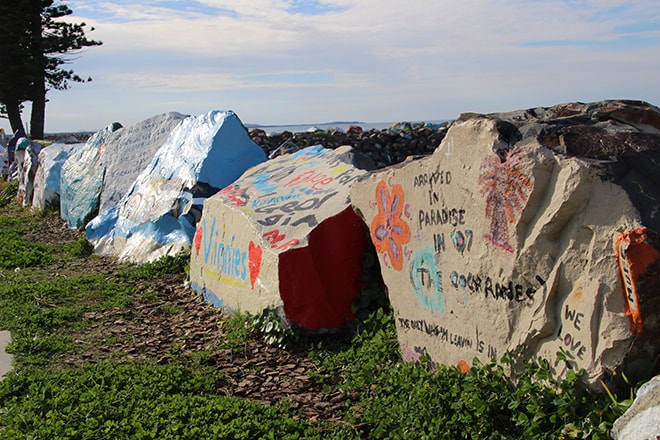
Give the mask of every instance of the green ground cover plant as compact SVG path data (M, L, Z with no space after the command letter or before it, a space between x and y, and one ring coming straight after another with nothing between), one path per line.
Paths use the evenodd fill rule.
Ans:
M187 256L168 257L146 265L112 264L91 254L91 248L83 236L60 243L45 243L29 235L44 220L9 203L0 214L0 240L13 252L0 252L0 329L11 330L13 342L8 348L15 356L15 369L0 382L0 439L467 439L606 438L614 420L626 408L615 400L582 387L577 371L561 382L553 379L551 364L544 360L528 363L523 372L513 379L507 373L506 365L517 361L515 352L485 365L475 361L466 375L455 367L433 366L429 359L421 359L421 366L401 362L392 313L381 307L360 323L355 332L305 336L275 323L275 313L257 317L244 314L220 315L217 326L200 322L195 329L186 329L189 321L200 320L185 308L187 299L172 301L171 284L185 280ZM316 420L305 416L305 407L319 403L307 400L302 405L290 394L269 402L237 396L221 386L238 377L236 388L247 387L245 377L264 375L271 359L288 349L314 366L290 375L309 380L309 387L317 386L325 396L345 396L332 407L332 417ZM165 346L164 330L182 326L183 339L160 350L168 355L149 356L149 344ZM254 352L246 348L257 338L264 338L274 345L261 361L245 362ZM187 352L184 347L221 328L223 336L198 351ZM130 346L146 333L145 355L137 358ZM222 368L213 360L220 357L231 359ZM101 357L116 345L122 345L110 355Z

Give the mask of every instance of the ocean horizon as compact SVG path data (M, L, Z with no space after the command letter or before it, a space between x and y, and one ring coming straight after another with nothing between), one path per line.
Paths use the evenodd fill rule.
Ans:
M265 131L269 135L276 135L286 131L294 133L302 133L312 131L334 129L345 132L350 126L360 126L364 131L375 130L382 130L387 129L396 124L402 123L419 124L442 124L451 121L450 119L445 119L441 120L428 120L424 121L420 120L381 122L345 121L339 121L319 123L279 124L270 124L272 125L253 123L242 123L248 129L257 128ZM79 131L73 131L47 132L45 137L58 137L76 133L83 134L92 134L99 130L81 130Z

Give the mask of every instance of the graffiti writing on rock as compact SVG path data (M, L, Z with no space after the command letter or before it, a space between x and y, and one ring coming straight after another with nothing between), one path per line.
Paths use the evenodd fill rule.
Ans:
M423 228L441 225L449 225L454 227L465 224L465 209L443 207L439 209L430 209L426 210L420 209L418 213L418 217L419 231L423 230Z
M149 221L154 221L166 213L171 212L181 194L181 190L185 187L184 182L180 179L174 178L170 179L148 176L140 181L136 187L142 189L139 191L134 191L121 208L120 215L130 221L137 223L143 223Z
M430 173L423 173L415 176L414 181L414 187L420 187L428 185L432 187L436 184L450 184L452 179L451 171L438 170Z
M494 281L492 277L488 276L483 276L469 272L466 274L456 271L452 271L449 276L449 280L450 284L453 288L472 293L482 293L486 299L491 298L497 300L501 300L518 303L526 302L530 303L534 301L535 294L538 288L533 286L516 283L510 280ZM536 278L542 287L545 283L541 277L537 276Z
M660 250L653 244L657 239L649 240L649 237L655 237L655 233L645 228L633 228L619 235L616 240L616 250L620 277L623 288L625 312L630 321L630 329L634 336L641 335L644 327L640 307L638 287L646 285L657 285L657 270L648 270L657 266L660 261Z
M452 241L456 250L462 255L467 249L468 253L471 249L473 240L473 235L472 230L467 229L463 231L457 229L451 233Z
M270 244L273 249L284 251L291 247L299 244L299 239L295 238L286 241L286 234L281 233L276 229L267 232L263 234L264 240Z
M414 177L413 188L429 186L428 193L428 197L429 205L433 205L439 203L441 199L440 194L434 190L434 186L451 184L452 178L451 171L446 170L437 170L433 172L420 174Z
M303 184L307 184L311 189L316 191L324 189L325 186L333 182L334 178L328 175L323 172L312 169L304 172L296 176L284 185L285 188L299 185Z
M490 232L484 235L486 239L497 247L510 252L514 251L513 247L509 242L509 224L516 223L528 199L529 193L534 185L532 179L521 172L518 168L521 158L521 150L515 149L509 153L504 152L500 155L486 158L481 165L483 173L478 180L481 195L486 198L486 217L491 219Z
M579 359L583 359L587 348L576 336L575 330L580 331L585 315L582 313L570 308L569 305L565 305L563 323L560 325L557 336L561 342L565 349L569 350L569 353L575 355ZM564 322L568 328L564 328Z
M242 188L236 184L232 184L218 192L223 195L229 199L232 206L237 207L242 207L246 205L249 198L246 192L246 188Z
M300 200L303 195L300 193L296 193L295 190L291 190L288 194L278 194L272 193L266 194L252 201L250 205L251 208L257 208L265 206L275 205L294 200Z
M464 230L454 230L450 234L454 249L460 254L463 255L465 251L471 251L473 240L473 234L472 230L466 229ZM433 233L434 249L436 253L438 253L446 251L446 247L445 232Z
M442 280L442 273L437 269L433 247L428 247L414 254L410 268L410 280L419 302L425 308L435 312L442 313L444 309L444 302Z
M465 350L473 350L479 353L486 353L489 358L496 357L497 353L496 348L486 341L483 340L478 328L475 329L475 335L473 336L463 332L456 332L444 326L434 323L430 323L424 319L411 319L398 317L398 326L403 329L416 331L432 337L437 337L440 342Z
M339 192L332 192L322 196L312 197L299 200L292 200L283 204L261 206L255 209L255 213L266 214L270 214L258 219L257 222L262 225L268 227L277 225L282 226L289 225L293 227L297 226L301 224L306 224L310 227L315 227L318 223L315 213L323 204Z
M237 278L244 286L249 274L253 287L260 270L261 262L261 249L256 249L253 242L248 252L236 244L236 236L232 236L229 241L222 241L219 232L216 228L216 218L214 217L209 228L206 217L203 219L201 227L197 229L194 242L201 241L202 253L206 267L204 271L209 272L221 281L235 284Z

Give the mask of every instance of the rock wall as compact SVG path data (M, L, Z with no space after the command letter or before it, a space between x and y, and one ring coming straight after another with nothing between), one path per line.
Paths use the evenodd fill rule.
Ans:
M289 321L311 330L340 327L353 318L352 301L359 294L363 255L366 241L365 225L350 208L348 197L352 184L374 167L372 162L347 147L329 150L318 145L303 149L293 154L285 155L251 168L233 184L206 200L202 218L196 230L190 270L191 285L211 303L231 309L259 313L267 309L281 308Z
M466 365L475 357L485 362L523 345L525 357L541 356L556 361L558 350L566 353L567 361L554 364L560 374L567 368L586 368L589 383L633 357L654 358L657 354L658 327L657 316L660 255L654 232L648 228L655 218L637 207L625 186L611 170L620 166L625 157L605 158L601 149L597 159L569 157L559 142L542 141L548 132L567 129L575 115L594 121L603 133L618 125L620 131L638 132L628 124L592 117L604 105L597 105L559 117L514 115L464 115L451 126L440 147L429 157L385 169L356 184L350 195L354 207L370 227L370 236L377 249L395 315L401 349L406 360L416 360L424 353L437 363ZM638 193L650 195L658 193L655 184L639 185ZM658 147L660 143L652 127L648 132Z

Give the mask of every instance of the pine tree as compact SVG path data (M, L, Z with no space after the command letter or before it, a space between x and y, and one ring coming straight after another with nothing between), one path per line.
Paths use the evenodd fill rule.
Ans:
M1 37L0 50L6 48L11 55L7 63L12 65L7 69L0 70L0 101L4 106L14 132L22 125L20 115L22 102L32 101L32 108L30 133L33 138L42 138L44 134L46 95L49 89L67 90L70 82L91 82L91 78L84 79L71 70L63 67L70 62L69 55L83 48L100 45L100 41L91 40L86 37L85 23L73 23L57 20L74 12L65 5L53 0L14 0L13 2L3 1L0 10L0 22L3 30ZM9 28L11 33L3 31Z

